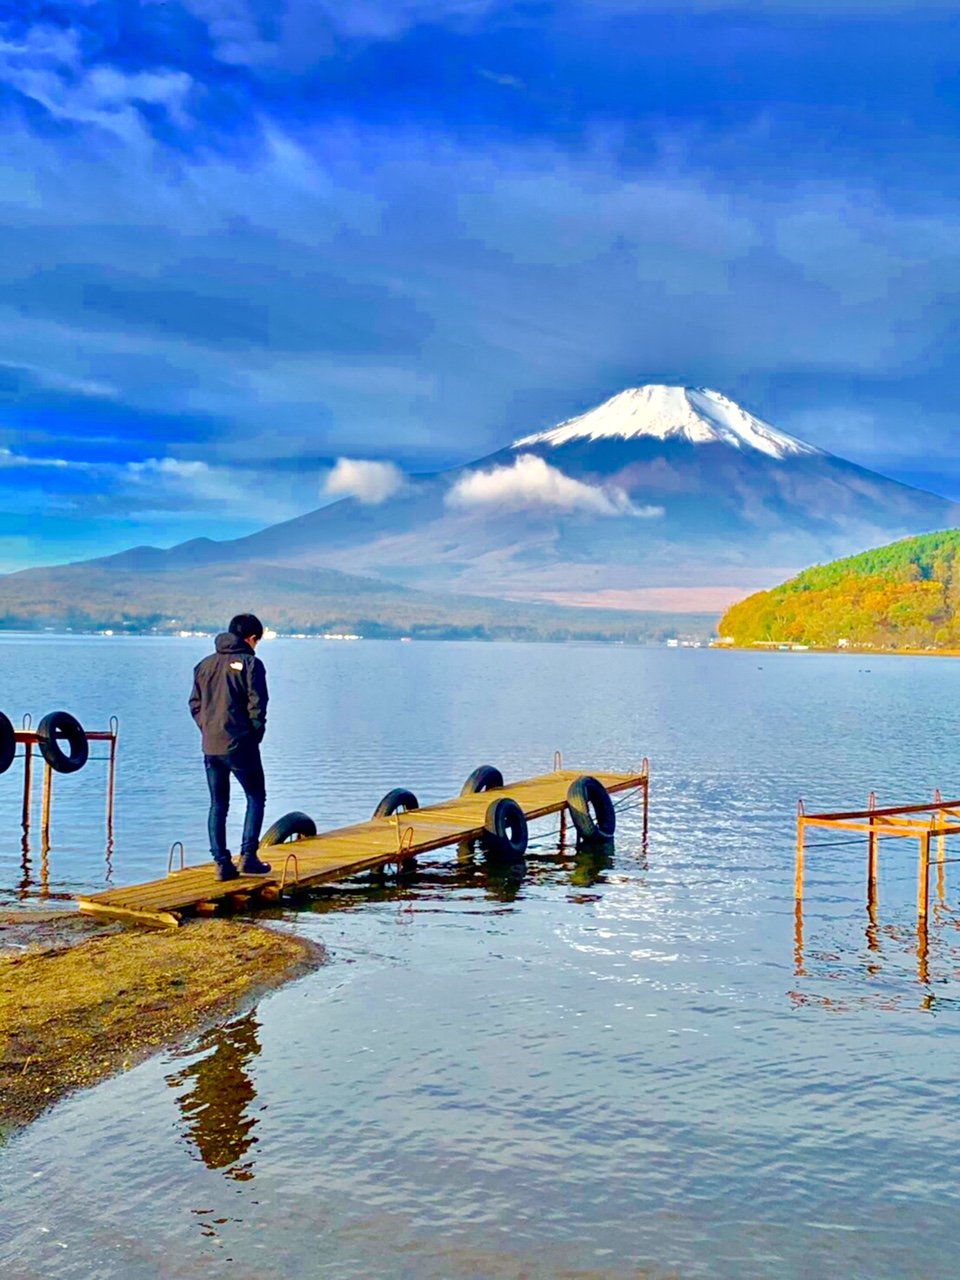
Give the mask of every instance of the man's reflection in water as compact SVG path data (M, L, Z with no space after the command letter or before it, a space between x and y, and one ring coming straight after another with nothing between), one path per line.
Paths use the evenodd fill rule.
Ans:
M242 1181L254 1178L253 1161L240 1162L258 1140L252 1132L259 1121L248 1112L256 1097L254 1084L246 1069L251 1059L262 1051L256 1035L260 1024L251 1013L206 1033L198 1044L203 1056L176 1074L167 1077L167 1081L174 1089L189 1085L176 1099L186 1123L186 1135L207 1167L223 1170L226 1176Z

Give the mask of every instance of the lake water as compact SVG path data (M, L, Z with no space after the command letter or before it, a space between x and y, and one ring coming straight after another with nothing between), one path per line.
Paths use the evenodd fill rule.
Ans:
M302 807L326 827L363 819L391 786L409 785L424 804L455 793L476 763L496 763L509 779L549 770L557 747L570 767L625 769L652 758L650 845L642 848L640 812L624 808L610 864L559 851L550 821L536 826L523 878L442 852L421 860L416 877L337 889L275 919L327 945L330 963L189 1046L67 1100L0 1150L0 1260L5 1278L420 1278L599 1277L954 1277L958 1270L956 1082L960 1026L960 872L947 865L946 904L933 906L925 964L917 957L915 844L883 844L877 925L865 911L865 848L811 836L801 940L792 892L796 797L821 808L861 806L872 786L888 804L958 791L960 663L937 659L725 653L624 648L273 641L262 646L273 694L266 750L270 815ZM0 778L0 904L162 874L174 838L203 858L206 793L196 733L185 708L192 665L209 649L204 640L0 638L0 707L13 717L67 707L92 729L121 716L115 846L108 856L103 830L103 763L56 781L50 860L21 851L19 769Z

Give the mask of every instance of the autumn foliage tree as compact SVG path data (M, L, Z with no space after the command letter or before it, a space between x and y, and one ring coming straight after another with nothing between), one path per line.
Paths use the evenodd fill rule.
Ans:
M755 594L731 607L720 621L719 632L741 646L763 642L835 647L842 641L854 646L886 648L960 648L960 530L950 530L907 539L857 556L814 567L775 588Z

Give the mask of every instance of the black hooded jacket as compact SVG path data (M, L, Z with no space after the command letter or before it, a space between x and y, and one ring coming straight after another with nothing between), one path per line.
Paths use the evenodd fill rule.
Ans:
M244 747L261 743L265 731L268 696L265 667L246 641L229 633L222 633L216 637L216 652L199 663L194 672L194 682L188 706L202 733L202 750L205 755L226 755Z

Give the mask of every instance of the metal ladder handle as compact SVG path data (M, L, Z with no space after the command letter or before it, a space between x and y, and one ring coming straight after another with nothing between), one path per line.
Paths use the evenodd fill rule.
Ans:
M414 830L412 826L407 826L401 830L400 821L401 813L397 812L394 816L396 825L397 843L397 862L398 866L409 857L414 856L412 850L414 835ZM403 855L406 849L406 857Z
M292 861L294 868L294 874L293 885L299 885L299 865L296 853L291 851L286 856L282 872L279 889L280 896L283 896L287 881L288 869Z
M168 858L167 874L168 876L185 870L185 852L184 843L179 840L175 840L171 846ZM173 864L175 851L179 848L179 867L174 868Z

